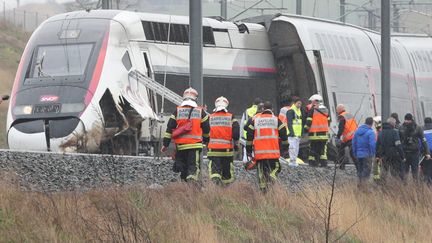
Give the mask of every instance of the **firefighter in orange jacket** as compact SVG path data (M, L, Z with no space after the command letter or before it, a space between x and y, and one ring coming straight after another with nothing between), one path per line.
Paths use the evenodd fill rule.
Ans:
M354 116L346 111L344 104L338 104L336 108L338 115L338 122L339 120L337 137L341 143L339 147L339 152L340 158L338 158L340 165L340 169L345 169L345 165L347 162L347 155L344 153L347 148L349 151L349 155L354 163L355 157L353 156L352 147L352 141L354 134L358 127L357 123Z
M317 166L319 163L321 167L327 167L327 144L329 136L329 128L330 118L328 109L323 105L323 100L321 95L316 94L310 97L309 101L311 101L312 106L308 113L306 122L305 129L309 134L309 154L308 158L310 166Z
M209 171L209 177L214 183L219 185L232 183L235 179L234 174L234 166L233 162L234 158L234 150L238 150L238 146L237 144L240 137L239 123L227 109L229 102L225 97L222 96L216 99L214 113L209 116L210 130L210 140L208 146L209 150L207 154L209 161L208 167Z
M281 170L281 166L279 161L280 155L279 139L283 147L282 151L285 153L288 149L288 145L286 127L279 118L275 116L272 111L272 104L268 101L264 103L264 110L262 113L258 114L252 119L252 123L247 128L247 145L246 147L248 156L252 157L252 151L257 164L257 171L259 186L261 190L266 191L268 187L268 183L277 180L277 175Z
M198 181L199 179L201 163L201 156L203 144L208 142L210 129L209 125L208 116L200 106L199 108L196 102L199 93L194 88L189 88L184 91L183 97L183 101L170 118L168 122L166 131L163 142L162 152L166 152L172 138L177 147L176 148L175 163L173 169L176 172L180 172L181 179L185 181ZM174 130L183 128L190 120L192 123L192 128L182 133L176 137L172 137Z

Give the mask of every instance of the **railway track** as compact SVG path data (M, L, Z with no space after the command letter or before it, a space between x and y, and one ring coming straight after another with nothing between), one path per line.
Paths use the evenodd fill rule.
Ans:
M20 187L24 190L49 192L56 191L81 191L90 189L117 186L148 186L156 184L163 185L180 180L179 175L171 171L173 163L171 159L167 158L89 154L78 154L19 151L5 150L0 150L0 177L6 183L11 183ZM281 182L294 190L308 183L325 180L331 177L332 169L314 168L307 166L291 168L283 163L280 175ZM236 179L245 180L256 183L255 171L245 172L242 166L242 162L238 161L235 165L236 169ZM338 179L352 179L355 175L354 168L350 166L344 171L338 171ZM201 169L203 179L207 180L207 160L205 159Z

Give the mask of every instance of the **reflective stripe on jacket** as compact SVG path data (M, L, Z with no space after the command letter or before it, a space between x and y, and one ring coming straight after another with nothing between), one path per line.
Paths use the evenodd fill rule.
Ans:
M284 123L286 127L288 122L287 117L286 115L288 111L289 110L292 108L289 106L284 106L286 107L282 107L280 110L278 117L283 123L283 125Z
M231 113L220 111L210 115L210 140L208 146L209 149L233 149L232 132L232 127L233 117Z
M253 142L255 159L257 160L272 159L278 159L280 156L279 141L279 137L278 118L272 114L257 114L253 120L254 134L254 138Z
M201 125L202 108L198 107L194 108L190 116L190 120L192 121L192 129L191 131L180 136L174 139L175 144L194 144L201 143L203 134L202 130ZM191 107L183 107L179 106L178 108L177 106L177 115L176 119L177 123L177 127L178 127L182 126L188 122L188 118L190 111Z
M358 126L356 121L353 115L349 113L344 111L340 115L344 117L345 121L344 132L343 130L342 137L342 142L346 143L347 142L353 139L355 131L357 130Z

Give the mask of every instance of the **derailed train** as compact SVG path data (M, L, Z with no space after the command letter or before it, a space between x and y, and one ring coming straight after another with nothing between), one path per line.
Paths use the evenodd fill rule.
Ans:
M143 83L131 77L130 73L137 72L179 94L189 86L189 31L188 17L106 10L65 13L49 18L32 35L21 58L11 96L7 125L8 144L11 149L95 153L137 154L140 142L147 145L157 142L162 132L162 114L166 111L172 111L175 104L164 100L157 91L151 90ZM359 120L380 113L380 89L379 34L359 27L339 23L293 15L278 15L253 19L257 23L234 23L212 18L203 18L203 48L204 102L211 107L215 98L223 94L231 101L230 110L239 116L256 96L271 101L276 105L282 100L294 94L306 98L315 93L321 93L336 122L335 107L337 103L345 103ZM397 35L392 39L392 110L399 113L410 111L419 119L431 115L432 98L428 97L427 91L432 89L432 39L421 35Z

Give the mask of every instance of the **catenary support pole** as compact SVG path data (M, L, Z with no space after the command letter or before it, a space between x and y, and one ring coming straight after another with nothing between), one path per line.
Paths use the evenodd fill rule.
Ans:
M201 0L189 0L189 14L190 30L189 34L190 44L190 84L193 88L197 90L199 94L199 99L198 101L200 105L204 105L203 102L203 97L202 72L202 65L203 59L202 55L203 41L202 14L202 9Z
M302 13L302 0L296 0L296 13L297 15L301 15Z
M3 20L6 21L6 3L4 0L3 5Z
M381 112L382 120L384 121L390 116L391 106L391 82L390 78L391 68L390 62L391 54L390 48L391 48L390 23L390 12L391 0L381 0L381 56L381 83L382 101Z
M345 0L340 0L340 16L342 16L340 20L341 22L345 23L346 21L345 10L346 4Z
M227 17L227 0L221 0L221 17L223 17L226 21Z

